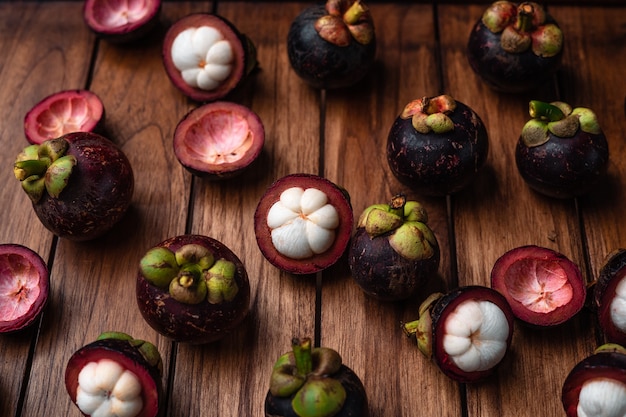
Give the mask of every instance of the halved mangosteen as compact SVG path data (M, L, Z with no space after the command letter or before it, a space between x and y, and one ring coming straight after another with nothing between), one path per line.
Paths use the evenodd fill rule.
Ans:
M262 197L256 209L254 217L256 240L262 253L268 261L281 270L294 274L310 274L318 272L336 263L346 250L351 237L353 222L353 214L348 192L325 178L316 175L299 173L287 175L273 183Z
M173 24L165 35L162 54L165 70L171 81L181 92L195 101L204 102L219 100L236 88L257 65L255 48L250 39L239 32L231 22L216 14L196 13L182 18Z
M594 287L593 300L596 311L597 321L605 336L608 342L617 343L626 346L626 249L618 249L611 253L604 262L602 266L597 280Z
M0 244L0 333L7 333L21 330L32 324L39 317L47 303L49 295L49 271L41 256L31 249L20 244Z
M417 320L403 324L403 329L408 336L416 336L419 350L427 357L433 360L445 375L454 380L465 383L481 381L493 374L506 355L512 339L514 324L514 316L505 298L495 290L487 287L473 285L458 288L445 294L436 293L427 298L419 307L419 315Z
M65 374L65 387L72 401L85 416L155 417L159 414L160 399L162 395L162 381L163 368L162 359L156 347L151 343L133 338L127 334L119 332L107 332L101 334L95 341L77 350L70 358L67 364Z
M166 240L147 251L141 261L136 283L136 296L140 312L148 324L161 334L178 342L197 344L211 343L222 338L234 330L244 319L249 312L250 288L247 273L243 264L235 254L222 243L210 237L199 235L180 235Z
M96 94L88 90L77 89L60 91L45 97L28 111L24 120L24 129L27 141L32 144L40 144L46 140L60 137L68 133L81 131L86 132L98 131L104 121L105 111L103 103Z
M159 21L162 0L86 0L83 9L83 18L88 27L97 35L109 41L117 43L124 43L134 41L143 37L156 27Z
M237 175L255 161L261 152L265 141L265 132L263 124L258 115L248 108L239 104L223 101L205 104L191 111L179 122L174 133L174 151L180 163L188 170L195 175L211 179L226 179Z
M597 348L593 354L584 359L574 366L564 381L561 397L564 409L568 417L605 416L611 416L620 417L626 415L626 350L623 346L612 344L606 344Z
M515 248L505 253L495 262L491 274L491 286L505 297L509 303L515 316L524 323L535 326L553 326L566 322L578 313L584 305L587 291L583 276L578 266L562 254L550 249L532 245Z

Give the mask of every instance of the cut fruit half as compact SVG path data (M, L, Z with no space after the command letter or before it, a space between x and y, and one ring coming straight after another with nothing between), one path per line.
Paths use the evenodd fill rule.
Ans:
M95 34L112 42L122 43L129 42L139 39L155 28L159 20L161 8L161 0L86 0L84 5L83 16L86 24Z

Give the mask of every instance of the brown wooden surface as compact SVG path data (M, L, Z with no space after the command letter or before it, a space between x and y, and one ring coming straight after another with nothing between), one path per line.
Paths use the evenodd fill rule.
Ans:
M376 66L364 82L348 90L319 92L304 85L288 66L285 38L291 21L308 2L230 2L165 2L161 28L139 45L120 46L97 40L83 24L80 2L0 3L0 138L3 168L0 172L0 243L21 243L38 252L51 266L51 298L40 323L23 332L0 336L0 416L80 416L65 391L63 376L70 354L106 330L123 331L156 343L165 361L165 416L261 416L272 363L289 347L291 336L310 336L323 345L335 348L363 381L368 392L371 417L464 416L561 416L560 386L570 368L593 350L599 338L587 309L568 324L545 332L516 326L512 350L493 379L472 386L451 382L418 352L414 342L404 337L398 323L416 318L418 304L432 290L468 284L488 285L492 265L505 251L524 244L536 244L558 250L577 263L591 283L607 253L626 244L625 142L626 7L585 7L556 4L549 8L566 33L564 66L552 83L534 92L519 96L500 95L484 87L469 69L463 52L470 29L485 5L371 2L379 45ZM400 190L425 204L443 252L438 281L414 298L401 303L380 303L365 296L351 280L345 259L318 276L295 277L278 271L263 258L254 239L252 214L262 193L275 179L297 172L320 174L348 189L356 216L368 205L385 201ZM135 192L130 212L114 230L99 240L81 244L55 238L39 223L12 172L13 159L27 143L23 133L23 116L35 103L48 94L68 88L88 88L97 93L106 105L106 132L127 154L135 172ZM197 104L185 99L169 82L161 65L161 37L172 22L190 12L213 10L229 19L257 45L260 68L230 99L245 104L260 115L268 135L261 163L242 177L217 184L193 177L179 165L171 149L172 134L178 121ZM138 261L146 249L166 238L187 232L206 234L224 242L243 260L251 279L251 313L240 329L220 342L205 346L176 345L152 330L139 315L134 298L134 282ZM485 122L490 136L490 153L486 169L468 189L448 198L425 198L400 185L390 172L385 159L386 136L393 121L408 100L446 92L473 108ZM594 109L609 140L611 160L609 181L584 199L559 201L531 193L516 172L513 151L531 99L560 100Z

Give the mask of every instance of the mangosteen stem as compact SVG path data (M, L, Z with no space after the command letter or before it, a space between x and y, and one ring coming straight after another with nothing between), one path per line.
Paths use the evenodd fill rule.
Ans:
M398 194L393 197L392 198L389 204L390 210L393 213L401 217L403 216L404 212L404 207L405 205L407 200L405 195L403 194Z
M295 359L296 370L298 375L305 376L312 372L313 367L312 358L312 353L311 338L306 338L300 339L295 337L292 341L292 348Z
M522 3L518 8L518 15L516 23L516 29L521 32L532 32L534 29L533 18L534 20L534 8L532 4L528 3Z
M360 0L356 0L347 10L343 15L343 19L346 24L353 25L359 22L359 21L364 14L368 12L368 8L362 4Z
M561 120L566 117L562 110L558 107L552 104L547 103L536 100L531 100L529 103L529 113L531 117L552 122Z

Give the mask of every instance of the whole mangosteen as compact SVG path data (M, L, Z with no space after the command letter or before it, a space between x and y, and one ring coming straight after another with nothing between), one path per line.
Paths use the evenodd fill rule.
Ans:
M360 216L348 252L349 267L353 278L362 290L375 298L386 301L395 301L409 298L437 273L440 257L440 251L437 239L427 224L427 211L418 201L406 201L406 195L400 194L393 197L389 204L377 204L367 207Z
M593 291L593 306L594 306L598 324L605 336L608 342L615 343L626 346L626 249L617 249L611 253L603 263Z
M330 348L322 347L312 347L310 338L299 339L295 338L292 342L292 351L280 356L273 367L270 380L270 388L265 400L265 417L368 417L368 402L364 386L357 375L342 362L342 358L338 352Z
M111 229L123 216L130 205L134 187L134 178L131 166L126 156L118 146L103 136L90 132L74 132L55 139L49 139L38 145L30 145L19 154L14 164L14 174L31 200L34 211L44 226L58 236L69 240L82 241L95 239Z
M518 170L523 179L531 188L540 193L555 198L570 198L584 195L596 187L605 175L608 167L609 157L608 142L598 123L596 116L591 109L579 107L574 109L566 103L558 102L546 103L534 100L529 103L529 112L532 119L527 122L523 128L515 150L515 157Z
M359 0L327 0L325 4L319 4L306 8L293 20L288 33L287 44L289 61L297 75L314 88L323 89L331 89L347 87L355 84L364 78L374 64L376 49L376 41L373 21L368 7Z
M136 296L140 312L149 325L161 334L178 342L197 344L209 343L221 339L235 329L246 317L249 311L250 289L247 272L238 257L222 243L210 237L199 235L180 235L163 241L148 251L141 260L136 283Z
M541 85L554 75L561 65L563 44L563 34L556 22L537 2L523 2L518 5L509 1L495 1L483 14L473 28L468 41L467 52L470 65L476 74L489 86L498 92L519 93Z
M467 186L476 176L487 160L489 145L487 131L481 119L471 108L448 95L417 99L407 104L390 129L387 144L387 161L392 172L401 182L421 194L435 196L441 196L457 192Z

